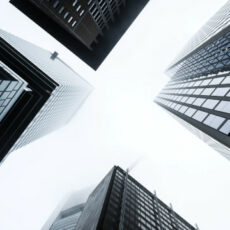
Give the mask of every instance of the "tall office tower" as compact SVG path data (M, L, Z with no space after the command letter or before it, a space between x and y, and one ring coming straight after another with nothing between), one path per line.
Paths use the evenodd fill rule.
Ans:
M34 140L51 132L68 122L80 106L84 101L91 91L92 87L69 67L58 58L56 53L51 53L16 37L4 31L0 30L0 161L4 158L6 154L29 143Z
M49 230L76 230L77 223L82 212L84 208L84 204L80 204L70 208L62 210L55 220L54 219L54 223L50 226Z
M164 89L160 93L156 99L156 102L176 117L182 123L227 158L230 159L230 152L229 150L230 144L230 84L230 1L229 0L200 30L189 42L185 48L169 67L167 71L171 79Z
M62 209L67 214L62 215L63 211L61 211L57 218L52 217L54 220L53 224L46 225L46 227L41 230L58 230L60 229L71 230L136 230L143 229L148 230L159 229L194 230L196 229L192 226L158 198L145 188L126 172L119 167L115 166L104 178L90 195L84 205L72 204L72 208L73 212L66 211L66 208ZM62 226L62 228L58 228L58 226Z
M142 10L149 0L38 0L10 0L11 3L33 20L73 52L94 69L96 70L100 65L116 44L132 23Z

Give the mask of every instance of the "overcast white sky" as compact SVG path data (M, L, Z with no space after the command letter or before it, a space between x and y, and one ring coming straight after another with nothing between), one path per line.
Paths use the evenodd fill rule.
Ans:
M94 91L69 125L11 154L0 168L0 230L39 230L50 215L52 211L68 192L97 184L115 163L127 169L138 157L143 157L142 162L132 171L132 175L151 191L157 191L159 197L168 204L173 203L174 209L192 224L198 223L201 230L229 230L230 222L229 214L230 210L230 162L217 153L182 126L162 109L153 103L153 99L168 80L164 74L164 70L192 35L224 4L227 0L152 0L112 52L97 72L92 70L34 23L16 9L5 0L0 0L0 28L8 31L51 51L58 50L59 56L95 87Z

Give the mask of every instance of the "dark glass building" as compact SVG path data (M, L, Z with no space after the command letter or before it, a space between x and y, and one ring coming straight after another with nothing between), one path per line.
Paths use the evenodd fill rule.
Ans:
M94 69L96 70L100 65L119 40L142 10L149 0L38 0L10 0L11 3L28 16L73 52Z
M87 97L93 88L68 66L57 57L57 53L51 53L6 32L0 30L0 161L10 152L23 146L55 130L68 122Z
M63 212L62 210L53 223L42 230L57 230L61 229L70 230L160 230L194 230L196 229L164 203L154 194L153 194L145 188L126 172L119 167L114 167L106 176L89 196L88 199L84 205L78 206L78 204L73 204L72 209L61 209L66 213L70 213L61 218ZM69 212L69 210L76 210L72 212ZM79 207L85 207L80 210ZM64 228L59 228L58 226L62 226ZM66 226L61 224L66 223ZM60 219L62 220L60 224Z
M156 102L176 117L183 124L226 157L230 159L230 106L230 28L229 24L230 20L230 0L200 29L200 30L189 42L180 54L174 61L167 70L167 72L171 78L169 82L156 98Z

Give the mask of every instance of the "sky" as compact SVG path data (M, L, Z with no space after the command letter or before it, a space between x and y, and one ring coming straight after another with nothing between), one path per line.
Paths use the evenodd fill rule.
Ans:
M5 0L0 0L0 28L12 33L44 48L51 51L57 51L61 59L70 65L73 69L94 86L94 90L71 122L66 126L53 133L38 140L12 153L0 167L0 230L40 230L60 201L69 193L96 185L114 165L119 165L125 169L133 164L137 159L141 159L140 163L131 171L131 175L151 191L157 191L157 196L167 204L172 203L175 211L193 225L197 223L201 230L229 230L230 222L229 216L230 210L230 180L226 178L230 175L230 162L191 133L167 113L153 102L154 98L169 79L163 72L189 39L227 0L214 1L206 0L151 0L148 5L116 46L99 69L95 72L63 46Z

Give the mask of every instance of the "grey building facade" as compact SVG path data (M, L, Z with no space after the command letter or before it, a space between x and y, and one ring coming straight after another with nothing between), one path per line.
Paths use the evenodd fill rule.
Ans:
M167 72L171 79L155 100L158 104L174 115L182 123L227 158L230 159L230 119L230 31L230 0L200 29L200 30L189 42L184 49L173 62L167 70Z
M66 230L143 230L156 230L160 229L169 230L195 230L195 228L186 221L171 208L164 203L154 194L153 194L145 188L126 172L119 167L115 166L105 177L89 196L84 205L80 206L77 204L71 209L66 210L63 212L68 214L63 216L65 217L63 220L58 217L64 215L62 210L60 214L50 227L42 230L60 230L57 226L61 226ZM79 207L85 207L80 210ZM76 210L72 212L71 210Z
M49 229L50 230L76 230L77 225L79 218L81 215L84 208L84 204L80 204L73 207L66 209L62 210Z
M10 2L44 29L95 70L101 65L104 60L133 22L148 2L150 0L38 0L10 0Z
M57 56L32 44L14 36L4 31L0 30L0 112L0 160L2 160L8 153L21 147L49 133L66 124L72 117L90 93L92 89L91 85L84 80L60 59Z

